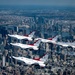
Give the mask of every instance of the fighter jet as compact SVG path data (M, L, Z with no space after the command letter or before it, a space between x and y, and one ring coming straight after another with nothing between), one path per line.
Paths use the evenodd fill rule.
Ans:
M15 43L10 43L11 45L19 47L25 49L31 49L38 50L39 48L38 49L40 42L41 44L41 40L37 40L37 41L33 43L35 44L27 44Z
M46 66L45 63L47 61L48 57L48 53L46 54L41 58L36 59L32 59L24 57L18 57L12 56L14 59L19 60L25 62L25 64L29 65L33 65L37 64L42 67L45 67Z
M30 41L32 41L32 39L35 33L35 31L34 31L28 35L24 36L25 35L20 35L14 34L12 35L8 34L8 36L16 38L22 40L22 39L26 39Z
M45 39L41 38L36 38L35 40L39 40L40 39L42 41L40 42L51 43L55 43L60 35L58 35L52 38Z

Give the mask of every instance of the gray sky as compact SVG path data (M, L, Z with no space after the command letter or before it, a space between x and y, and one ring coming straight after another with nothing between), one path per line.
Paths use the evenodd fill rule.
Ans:
M62 6L66 6L64 5L69 6L75 6L75 0L0 0L0 5L49 5Z

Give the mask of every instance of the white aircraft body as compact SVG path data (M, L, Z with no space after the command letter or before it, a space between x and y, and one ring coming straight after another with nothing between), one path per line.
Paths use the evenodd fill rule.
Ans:
M48 57L48 53L41 58L35 59L31 59L23 57L17 57L13 56L14 59L19 60L25 62L25 64L30 65L31 65L35 64L33 65L37 64L42 67L45 67L46 66L45 63L47 61Z
M65 47L71 47L75 48L75 42L70 43L72 42L58 42L57 40L60 35L55 36L57 37L45 39L41 38L36 38L35 40L39 40L40 39L42 41L40 42L51 43L55 44Z
M18 43L10 43L11 45L20 47L24 49L31 49L38 50L38 47L41 41L41 40L36 41L34 44L28 44L30 45Z
M34 40L39 40L40 39L42 41L40 42L51 43L55 43L57 40L59 36L59 35L53 38L43 39L44 38L37 38Z
M34 37L35 32L33 30L33 32L26 36L20 35L15 34L13 35L8 34L8 36L16 38L21 40L24 39L29 39L27 40L32 41L33 35Z
M75 43L67 42L56 42L57 45L60 45L66 47L71 47L75 48Z

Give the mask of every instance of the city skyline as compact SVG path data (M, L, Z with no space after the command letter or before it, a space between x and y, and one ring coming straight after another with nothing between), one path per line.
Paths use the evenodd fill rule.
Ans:
M57 6L75 6L75 1L73 0L0 0L0 5L44 5Z

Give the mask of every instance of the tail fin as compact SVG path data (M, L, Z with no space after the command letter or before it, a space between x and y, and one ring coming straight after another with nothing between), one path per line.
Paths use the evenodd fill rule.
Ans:
M41 40L38 40L33 44L38 47L41 42Z
M44 62L48 60L48 53L46 53L41 59L40 57L40 61L43 61Z
M31 32L28 36L32 38L34 36L35 32L34 30L33 32Z
M60 35L58 35L52 38L47 38L50 40L52 40L56 42L58 38Z

